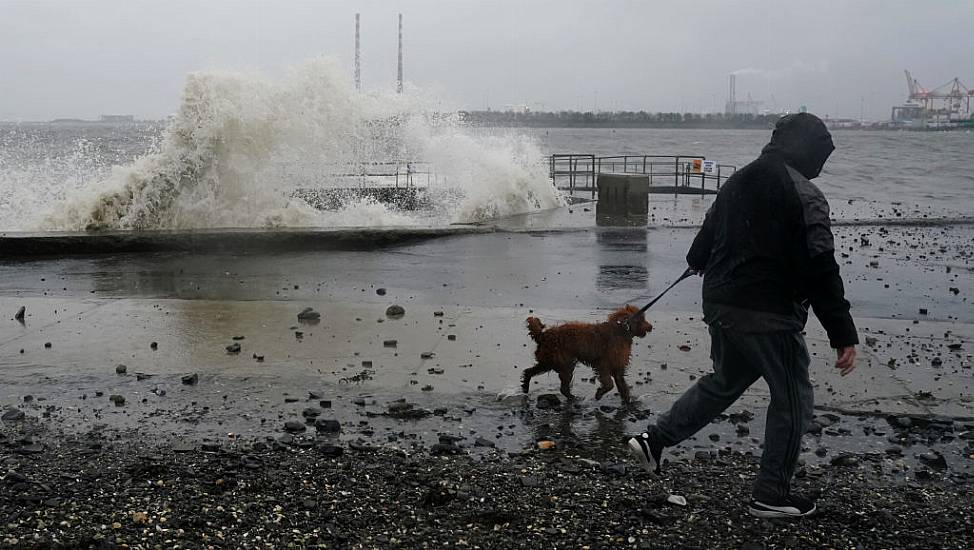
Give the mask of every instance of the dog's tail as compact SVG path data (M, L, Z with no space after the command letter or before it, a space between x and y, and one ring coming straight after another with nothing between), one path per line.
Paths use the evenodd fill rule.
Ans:
M545 326L538 318L531 316L533 317L528 317L526 321L528 329L528 333L535 342L539 342L539 339Z

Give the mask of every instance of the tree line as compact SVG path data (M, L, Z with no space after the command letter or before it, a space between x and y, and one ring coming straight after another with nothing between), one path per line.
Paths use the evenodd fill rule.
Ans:
M476 126L522 127L580 127L687 128L765 129L773 127L782 114L759 114L690 113L631 111L601 112L560 111L554 112L532 111L523 112L507 111L491 111L462 111L461 116L469 123Z

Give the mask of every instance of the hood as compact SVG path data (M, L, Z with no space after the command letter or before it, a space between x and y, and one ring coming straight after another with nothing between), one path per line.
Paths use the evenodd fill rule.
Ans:
M831 136L823 122L817 116L807 113L785 115L776 123L771 140L762 150L762 154L776 154L781 156L787 164L793 167L809 179L817 177L834 148Z

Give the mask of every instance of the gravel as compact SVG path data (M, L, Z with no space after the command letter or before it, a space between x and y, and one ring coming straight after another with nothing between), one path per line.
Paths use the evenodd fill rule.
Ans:
M764 521L748 516L744 508L758 459L744 453L725 453L710 462L668 463L661 479L633 467L606 470L581 466L594 462L625 465L624 449L608 446L562 452L558 450L503 453L488 447L480 457L466 454L465 447L442 443L408 452L334 440L322 441L306 436L193 445L182 440L148 442L119 433L61 434L48 432L33 435L34 454L2 455L4 477L0 484L0 515L4 528L0 545L30 548L189 548L374 547L591 548L755 548L759 547L844 548L970 548L974 543L974 493L970 484L931 472L926 481L894 482L866 469L825 467L825 474L799 471L794 490L821 496L818 516L795 522ZM6 426L0 439L5 450L24 435ZM675 502L669 495L685 496L686 507Z

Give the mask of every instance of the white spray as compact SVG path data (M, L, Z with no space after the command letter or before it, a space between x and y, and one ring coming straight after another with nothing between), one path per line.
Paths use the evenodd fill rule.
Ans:
M363 94L356 91L334 61L324 57L293 68L278 82L259 75L217 72L193 73L187 79L180 109L166 129L157 150L126 166L113 168L109 176L72 192L43 217L42 228L66 230L103 229L173 229L221 227L421 225L481 221L492 218L560 206L561 198L549 181L540 149L526 137L509 136L502 138L477 135L464 126L456 115L442 116L419 94ZM422 161L435 176L430 191L438 207L418 212L401 212L367 199L354 201L337 212L320 212L292 195L301 188L349 187L348 175L392 161Z

